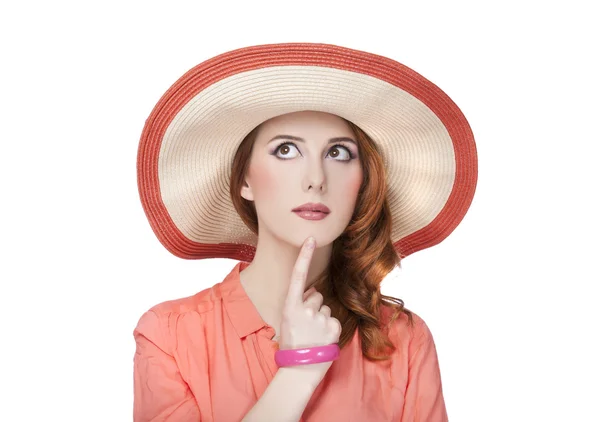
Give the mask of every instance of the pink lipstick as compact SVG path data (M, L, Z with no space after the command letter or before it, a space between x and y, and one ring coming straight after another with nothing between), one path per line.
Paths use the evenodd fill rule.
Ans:
M302 218L308 220L322 220L330 213L330 209L322 203L306 203L302 205L293 209L292 211Z
M294 211L298 216L304 219L309 220L321 220L328 216L328 213L325 213L317 211Z

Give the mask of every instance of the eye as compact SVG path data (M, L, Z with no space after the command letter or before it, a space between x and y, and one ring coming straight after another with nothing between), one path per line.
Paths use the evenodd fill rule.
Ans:
M288 157L282 159L290 159L295 157L291 157L287 154L292 150L291 148L292 146L297 152L298 150L294 143L286 142L277 146L277 147L272 154L278 157L278 158L282 158L277 154L279 152L285 153L284 157Z
M338 151L345 151L348 157L347 159L339 160L340 161L349 161L355 158L350 149L340 144L334 144L330 150L330 154L332 150L333 151L337 153L334 153L336 154L331 156L335 158L340 156L340 152Z
M329 155L338 161L349 161L355 158L350 149L341 144L334 144L330 149ZM271 154L276 156L278 158L285 160L295 158L295 156L290 156L289 153L292 149L292 148L299 152L295 144L290 142L284 142L276 147L276 148ZM346 153L347 158L343 159L337 159L337 157L340 157L340 150ZM283 158L279 153L283 153ZM341 157L344 157L343 153Z

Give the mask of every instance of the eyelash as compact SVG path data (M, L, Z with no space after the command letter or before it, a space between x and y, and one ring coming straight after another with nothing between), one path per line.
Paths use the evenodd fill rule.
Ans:
M336 147L340 147L344 149L349 153L350 159L346 160L335 160L337 161L348 162L356 158L356 157L350 149L342 144L337 143L339 144L333 144L330 149L330 150ZM298 149L296 145L292 142L287 141L279 144L274 150L271 154L272 155L277 156L277 153L282 146L285 145L292 145L297 149ZM288 160L290 159L275 157L284 160Z

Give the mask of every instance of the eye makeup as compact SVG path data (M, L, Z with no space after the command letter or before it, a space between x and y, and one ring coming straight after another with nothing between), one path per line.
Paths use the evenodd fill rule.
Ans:
M346 160L340 160L333 158L337 161L348 162L356 158L356 154L352 150L346 146L340 143L336 143L331 146L330 151L335 148L342 148L348 152L350 158ZM283 160L289 160L292 158L282 158L277 156L277 153L282 146L287 145L291 145L299 151L298 147L292 142L285 141L278 144L273 150L269 152L270 155L274 155L277 158Z

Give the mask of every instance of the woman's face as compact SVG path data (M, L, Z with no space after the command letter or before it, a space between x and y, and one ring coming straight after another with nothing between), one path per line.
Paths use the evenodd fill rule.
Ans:
M266 235L275 237L299 248L307 237L314 236L319 247L329 244L342 234L349 223L352 216L363 175L355 136L345 121L336 115L313 111L301 111L275 117L263 123L260 127L254 144L245 185L241 193L245 199L254 201L259 223L259 237ZM331 212L322 220L306 220L292 210L306 203L323 203Z

